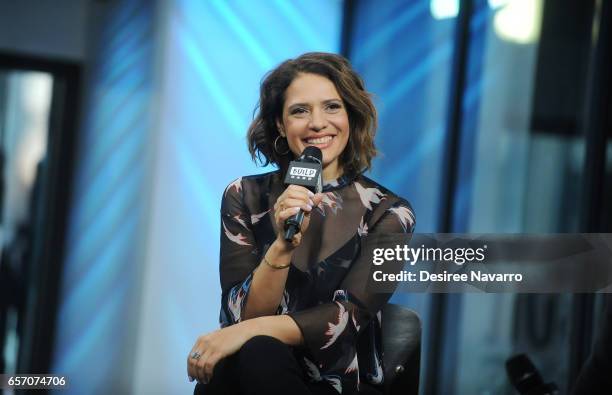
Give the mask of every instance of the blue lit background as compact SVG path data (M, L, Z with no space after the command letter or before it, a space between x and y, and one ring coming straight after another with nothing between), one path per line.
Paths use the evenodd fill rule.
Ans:
M57 322L56 350L53 369L71 377L71 393L104 392L113 386L108 377L117 377L117 384L124 386L129 383L125 373L131 372L130 349L137 335L138 295L144 263L143 247L146 242L148 203L152 159L150 145L154 138L151 106L153 94L153 71L150 66L154 49L149 38L153 32L152 18L155 12L142 1L127 2L113 10L101 34L97 61L91 70L89 80L90 86L78 152L76 178L73 193L73 208L70 216L60 309Z

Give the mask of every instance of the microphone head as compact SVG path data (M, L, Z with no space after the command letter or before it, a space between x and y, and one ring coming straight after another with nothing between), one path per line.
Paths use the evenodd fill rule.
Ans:
M305 148L300 156L299 160L302 161L304 160L317 162L318 163L322 163L322 151L317 147L313 146L309 146Z
M322 171L322 153L319 148L312 146L308 146L303 151L300 157L296 160L290 162L285 177L285 184L289 185L290 184L300 185L306 187L316 194L322 190L322 179L321 175Z

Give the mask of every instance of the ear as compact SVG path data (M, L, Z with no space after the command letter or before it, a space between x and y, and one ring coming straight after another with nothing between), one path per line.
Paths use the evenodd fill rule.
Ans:
M286 136L283 125L280 120L277 119L276 122L277 130L278 130L281 137L285 138Z

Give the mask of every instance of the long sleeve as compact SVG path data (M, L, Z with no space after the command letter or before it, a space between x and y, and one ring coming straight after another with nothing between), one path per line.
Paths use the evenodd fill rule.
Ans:
M220 315L220 325L224 327L241 321L243 313L251 287L254 271L259 265L264 254L275 238L275 233L270 216L272 212L270 201L275 200L270 197L279 195L283 189L276 171L261 175L241 177L229 184L223 193L221 207L220 240L220 279L222 291ZM290 290L285 289L275 314L286 314L298 300L291 297Z
M250 214L244 205L242 179L239 178L228 185L223 194L221 210L220 261L220 277L222 292L220 318L220 325L224 327L241 321L242 312L249 293L253 272L259 262L259 254L257 250L255 238L253 234Z
M326 380L340 393L345 393L359 387L359 371L357 349L358 336L372 324L378 312L387 302L391 294L366 292L366 290L372 267L372 257L370 251L374 248L393 248L397 245L403 245L408 243L414 230L415 220L414 214L409 204L404 200L396 198L383 200L377 207L370 207L367 224L360 224L361 247L359 254L352 264L345 277L329 302L301 311L289 313L301 329L306 347L315 360L314 364L307 360L309 375ZM377 360L378 377L370 377L370 383L382 383L382 364Z

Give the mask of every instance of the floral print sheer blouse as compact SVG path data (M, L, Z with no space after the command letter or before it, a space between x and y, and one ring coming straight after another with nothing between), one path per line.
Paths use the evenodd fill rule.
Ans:
M276 313L290 315L302 331L304 341L303 346L293 348L306 376L315 381L325 380L341 394L357 393L362 382L377 386L383 384L383 376L380 310L391 294L366 292L366 286L372 267L372 257L361 253L366 242L384 248L408 241L415 227L415 216L409 203L365 176L360 175L351 178L344 176L323 186L324 199L312 212L309 227L293 256L283 296ZM248 297L253 273L276 236L273 211L274 203L285 188L280 171L259 175L242 177L230 183L223 193L221 212L220 275L222 294L220 321L222 328L239 322Z

